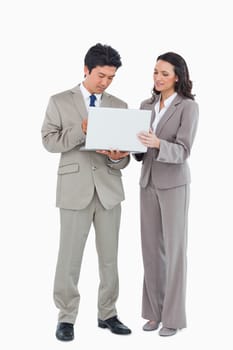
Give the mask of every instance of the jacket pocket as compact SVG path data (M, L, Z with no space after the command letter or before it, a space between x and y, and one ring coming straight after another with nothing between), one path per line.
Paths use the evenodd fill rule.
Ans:
M79 172L79 165L78 163L74 163L72 164L68 164L59 166L58 171L58 175L62 175L67 174Z
M108 171L109 173L117 176L121 177L122 175L120 170L116 169L109 168Z

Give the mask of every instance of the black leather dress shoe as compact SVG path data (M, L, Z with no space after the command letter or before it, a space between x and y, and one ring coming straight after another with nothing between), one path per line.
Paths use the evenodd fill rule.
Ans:
M114 317L104 320L102 320L98 319L98 327L103 328L108 328L111 332L115 334L126 335L131 333L131 330L118 320L117 316L114 316Z
M73 324L64 322L60 322L62 323L58 323L56 333L56 337L58 340L65 341L70 341L74 339L74 333Z

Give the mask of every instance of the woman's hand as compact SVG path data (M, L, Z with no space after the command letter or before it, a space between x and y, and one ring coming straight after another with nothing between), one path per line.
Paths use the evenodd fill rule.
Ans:
M138 138L143 145L148 148L155 148L159 149L160 147L160 140L154 133L150 128L149 132L145 132L143 131L138 134Z

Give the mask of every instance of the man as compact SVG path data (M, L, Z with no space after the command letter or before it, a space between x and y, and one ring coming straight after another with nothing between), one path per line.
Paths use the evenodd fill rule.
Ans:
M59 312L56 336L59 340L68 341L74 338L74 327L79 307L80 295L77 287L84 248L91 224L95 225L96 245L98 255L100 283L98 297L98 327L107 328L116 334L128 334L132 331L118 320L115 303L118 297L118 279L117 260L118 238L121 210L121 202L124 198L124 192L121 179L121 170L128 165L130 159L128 152L112 151L84 151L79 148L85 145L87 127L88 106L123 108L127 108L127 104L119 99L104 92L111 83L117 70L121 65L121 59L117 51L111 47L106 45L97 44L88 50L84 60L84 81L73 89L54 95L50 99L42 129L43 146L49 151L61 153L58 171L57 194L56 206L60 208L60 220L61 226L59 251L54 286L54 300Z

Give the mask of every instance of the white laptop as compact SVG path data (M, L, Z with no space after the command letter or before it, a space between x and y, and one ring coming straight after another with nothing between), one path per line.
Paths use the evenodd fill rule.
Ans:
M86 139L86 143L82 150L111 150L109 149L124 151L135 152L146 152L146 147L141 144L136 135L141 131L149 131L151 116L151 111L147 110L111 108L103 107L89 107L88 122Z

